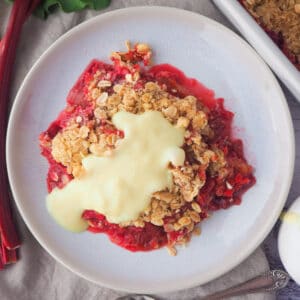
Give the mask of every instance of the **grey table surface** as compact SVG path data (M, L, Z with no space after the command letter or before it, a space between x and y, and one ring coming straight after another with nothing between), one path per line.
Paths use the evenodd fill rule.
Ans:
M95 15L96 13L86 11L75 16L73 14L61 16L56 20L49 18L53 24L59 23L62 31L52 30L48 31L49 35L45 37L41 33L39 39L40 47L34 48L28 40L33 39L30 35L32 22L36 23L43 29L44 24L41 21L31 20L25 26L18 54L17 66L18 70L15 75L13 85L12 100L16 92L28 70L34 62L50 44L58 38L61 34L82 21ZM235 31L236 31L220 12L215 8L209 0L178 1L166 0L162 0L158 1L154 0L143 1L129 0L113 0L109 10L128 6L145 5L155 5L174 6L197 12L212 18L222 23ZM296 141L296 160L293 180L290 192L285 207L288 207L300 194L300 158L298 152L300 144L300 105L289 91L281 84L289 105L293 121ZM268 260L271 269L283 268L278 254L277 243L277 239L279 224L279 220L262 245ZM300 299L300 286L291 280L287 287L278 293L276 299ZM0 32L3 32L4 26L7 19L9 10L7 6L0 1ZM0 285L1 299L17 299L12 296L5 297L6 294L1 291L1 281L7 281L7 285L13 279L8 276L4 277L0 277ZM30 60L22 62L20 57L24 57L24 52L30 52ZM30 251L38 251L39 246L34 243L30 245ZM104 291L101 297L94 299L111 299ZM50 258L44 256L41 263L48 264ZM82 299L74 293L73 296L63 299ZM180 296L170 298L184 299L187 298L183 292ZM42 291L40 296L33 299L46 299ZM51 299L61 299L56 292ZM31 296L25 296L18 299L31 299ZM22 229L23 233L27 229ZM33 277L33 281L38 279ZM47 286L45 286L45 291L47 290ZM258 257L260 255L254 254Z

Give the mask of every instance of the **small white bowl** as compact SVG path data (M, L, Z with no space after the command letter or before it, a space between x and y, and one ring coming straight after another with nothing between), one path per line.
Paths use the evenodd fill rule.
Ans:
M288 211L283 218L282 224L279 232L278 241L278 246L280 257L284 266L288 272L296 282L300 285L300 196L291 206Z
M212 0L224 14L255 49L295 96L299 102L300 100L300 72L290 61L252 17L241 5L238 1L234 0Z

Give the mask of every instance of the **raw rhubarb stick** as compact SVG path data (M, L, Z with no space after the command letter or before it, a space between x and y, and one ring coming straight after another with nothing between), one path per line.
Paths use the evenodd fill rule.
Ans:
M10 82L13 68L17 45L20 35L22 27L29 14L38 3L38 1L26 0L15 0L10 15L6 31L0 43L0 192L0 229L2 245L2 262L9 261L11 257L13 260L17 257L15 252L6 253L3 249L5 248L9 250L18 248L20 245L20 241L13 221L10 204L9 185L7 175L5 155L5 143L8 114L8 103Z
M4 269L4 264L2 260L3 260L2 257L2 252L0 248L0 270Z
M2 242L1 249L1 257L3 266L8 264L13 263L17 261L17 253L16 249L7 249L3 243ZM1 269L1 265L0 267Z

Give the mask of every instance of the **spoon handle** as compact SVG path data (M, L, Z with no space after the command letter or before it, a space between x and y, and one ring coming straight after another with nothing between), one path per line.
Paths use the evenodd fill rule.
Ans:
M230 297L254 293L263 292L269 292L276 291L285 287L290 279L289 275L285 272L281 270L272 270L261 275L235 286L219 292L200 298L202 300L213 300L224 299Z

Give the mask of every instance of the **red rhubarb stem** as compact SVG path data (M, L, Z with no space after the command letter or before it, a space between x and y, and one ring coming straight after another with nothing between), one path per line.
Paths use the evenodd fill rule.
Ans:
M6 31L0 43L0 228L2 247L2 262L4 263L16 260L16 253L8 250L18 248L20 245L20 241L13 221L11 208L10 205L10 195L8 179L7 175L5 145L7 122L8 118L9 98L9 91L17 45L21 32L22 27L26 19L39 2L40 1L24 0L15 0L11 11Z

